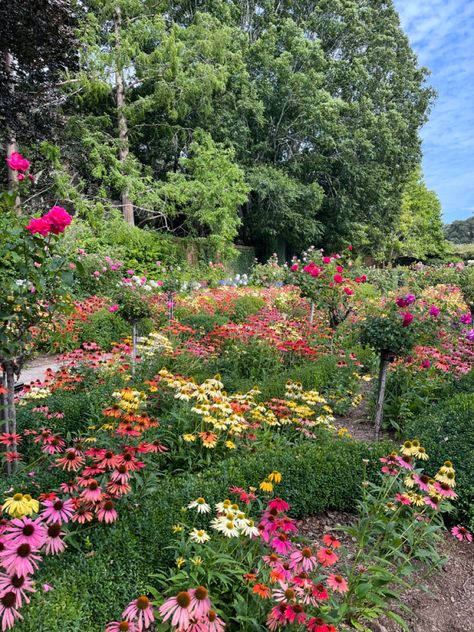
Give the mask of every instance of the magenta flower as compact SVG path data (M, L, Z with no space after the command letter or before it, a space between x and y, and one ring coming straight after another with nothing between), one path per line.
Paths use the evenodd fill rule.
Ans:
M159 612L164 621L171 619L171 625L176 627L179 629L187 629L190 622L190 609L192 597L190 592L182 591L165 601L159 609Z
M410 325L414 318L413 314L410 312L406 312L401 314L403 317L402 327L406 327Z
M1 562L9 574L15 574L19 576L23 576L29 574L33 574L34 570L38 568L38 562L41 558L36 549L32 548L29 544L25 543L11 548L9 546L0 552Z
M131 602L122 614L123 618L129 621L136 622L137 630L140 632L144 629L148 629L154 621L153 604L146 596L142 595L135 600Z
M22 619L22 617L16 608L16 597L15 592L11 591L7 592L0 597L0 617L2 621L2 631L12 628L16 619Z
M5 540L7 544L14 541L14 545L28 544L33 548L40 549L44 542L46 535L46 530L40 520L32 520L26 516L20 519L16 518L11 520L5 532Z
M108 310L109 312L114 313L118 311L119 310L119 306L118 304L114 304L110 306Z
M317 560L312 551L310 547L305 547L300 550L295 550L290 556L290 568L298 573L302 572L309 572L313 571L317 564Z
M27 603L31 602L26 592L36 592L34 588L32 580L27 576L20 576L15 574L11 575L5 574L0 574L0 594L4 594L12 591L16 597L16 603L15 607L20 608L23 604L23 600Z
M138 629L134 623L125 620L121 621L111 622L107 624L105 632L137 632Z
M54 234L58 234L63 233L66 227L71 223L72 219L71 215L63 208L58 206L53 206L43 219L49 223L51 232Z
M431 316L436 317L439 315L441 310L436 306L434 305L433 304L430 308L430 312L429 312Z
M59 499L54 500L47 500L42 503L45 508L41 515L43 519L49 524L54 523L67 523L74 512L73 501L70 499L63 501Z
M43 236L48 236L50 232L50 227L49 222L45 221L43 217L39 218L35 218L31 219L29 223L25 228L32 234L39 234Z
M470 313L466 313L466 314L461 315L460 320L459 318L460 323L466 325L470 325L472 322L472 317Z
M61 531L61 524L57 523L53 523L48 527L46 540L45 545L45 553L48 555L55 555L63 552L66 546L62 538L65 534L65 533Z
M22 172L27 170L30 166L30 162L19 153L14 151L10 156L10 157L6 159L7 164L10 169L14 171L20 171Z
M465 541L471 542L473 541L473 537L471 533L464 527L460 525L457 525L451 529L451 534L460 541L467 540Z
M199 619L203 618L208 615L211 609L211 602L209 598L209 594L207 589L203 586L200 586L195 589L191 589L189 592L191 596L191 600L190 609L194 617Z

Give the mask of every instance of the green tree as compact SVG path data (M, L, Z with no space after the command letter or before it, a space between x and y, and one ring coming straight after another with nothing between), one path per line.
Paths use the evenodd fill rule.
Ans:
M474 244L474 216L465 220L457 220L444 227L444 232L446 239L456 244Z

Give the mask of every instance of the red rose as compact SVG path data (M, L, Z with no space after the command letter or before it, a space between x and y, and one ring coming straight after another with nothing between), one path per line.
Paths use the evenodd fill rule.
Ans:
M343 277L339 274L335 274L333 278L334 282L339 284L343 282Z

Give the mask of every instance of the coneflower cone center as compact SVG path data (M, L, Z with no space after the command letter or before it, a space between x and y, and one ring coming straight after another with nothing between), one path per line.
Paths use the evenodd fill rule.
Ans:
M206 599L208 595L208 591L205 587L201 586L199 586L195 591L195 596L197 600L204 600Z
M143 610L147 609L149 606L149 599L145 596L140 596L137 600L136 604L138 609Z
M182 608L188 608L191 602L191 598L188 592L184 591L183 591L179 593L178 594L176 598L178 605Z

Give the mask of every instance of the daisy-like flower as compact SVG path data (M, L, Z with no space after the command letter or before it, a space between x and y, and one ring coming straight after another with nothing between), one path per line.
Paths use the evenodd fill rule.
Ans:
M400 448L400 453L404 455L409 456L413 455L414 451L414 447L412 441L408 440L404 442Z
M188 504L188 509L196 509L198 513L209 513L211 509L210 505L206 503L205 499L202 497L200 497Z
M460 541L467 540L465 541L471 542L473 541L473 537L471 533L464 527L460 525L457 525L451 529L451 534Z
M142 595L135 600L131 602L122 614L122 616L125 620L133 622L136 620L136 626L138 631L140 632L144 629L148 629L154 621L153 604L146 596Z
M270 587L265 584L261 583L256 583L253 587L252 591L253 593L258 595L261 599L269 599L271 595L271 591Z
M212 610L210 610L207 616L207 621L204 621L204 626L203 630L210 632L224 632L225 624L223 620L219 618L216 612Z
M272 632L278 630L287 623L286 614L285 616L287 605L285 601L279 605L273 608L270 612L267 618L266 624L268 629Z
M412 502L411 498L406 495L398 493L396 493L395 498L396 501L404 505L410 505L413 503Z
M19 493L15 493L12 497L8 497L2 506L2 509L7 512L11 516L20 518L26 515L30 515L34 512L30 502L28 502L26 495Z
M73 493L78 491L79 489L78 485L74 481L70 481L63 483L61 483L59 487L62 492L66 494L73 494Z
M29 577L27 576L0 574L0 594L4 594L10 592L14 592L16 596L16 607L19 608L23 606L23 599L27 604L31 601L27 593L30 592L36 592L34 588L33 583Z
M117 467L111 474L110 477L112 481L117 482L121 484L126 484L129 480L131 476L126 466L122 464Z
M289 510L290 508L289 504L285 501L280 498L275 498L271 500L270 500L268 504L268 509L271 510L275 510L278 512L285 512Z
M0 617L2 621L2 631L4 631L12 628L14 624L16 619L23 619L17 609L16 602L16 595L12 590L3 594L0 598Z
M57 499L55 500L45 500L42 504L45 508L41 514L44 521L48 523L67 523L74 513L74 508L73 501L70 499L64 500Z
M313 588L312 593L315 598L320 601L328 600L329 596L325 586L321 583L314 585Z
M317 558L322 565L322 566L327 567L334 565L338 561L339 557L337 555L332 549L328 548L322 548L317 551Z
M102 500L103 494L102 490L98 483L95 479L91 479L88 483L86 488L82 493L81 491L81 496L85 501L94 503Z
M231 520L224 517L215 519L211 522L211 526L216 530L221 533L225 536L230 538L239 536L239 532L236 523L232 520Z
M292 547L292 543L284 533L281 533L275 537L271 541L271 547L281 555L286 555L290 551Z
M192 595L187 591L182 591L170 598L162 604L159 609L159 612L164 622L171 619L170 624L179 629L187 629L190 622L190 608L192 599Z
M405 455L401 456L397 456L396 459L397 463L403 468L407 470L413 470L413 466L412 457L408 455Z
M34 521L25 516L21 519L18 518L12 519L5 531L5 536L4 536L6 543L14 541L16 545L27 543L33 548L40 549L44 542L46 535L46 531L44 526L41 521L37 519Z
M0 444L2 444L7 447L10 447L14 445L19 444L22 440L22 436L16 433L11 433L3 432L5 433L0 433Z
M457 495L449 484L442 482L436 482L433 486L436 493L443 497L448 498L456 498Z
M109 481L106 486L106 489L109 494L115 497L120 497L130 492L131 491L131 487L129 483L121 484L113 481Z
M329 628L324 619L318 617L314 617L309 620L307 624L307 628L308 632L329 632Z
M191 532L190 531L189 539L193 542L201 544L205 543L205 542L210 540L209 534L205 531L206 530L193 528Z
M32 548L29 544L25 543L12 547L8 547L0 552L1 563L9 574L14 575L23 576L29 574L33 574L34 570L38 568L38 562L41 558L36 549Z
M54 555L62 553L65 549L66 545L61 537L65 537L65 533L61 531L61 524L57 523L54 523L48 526L47 535L45 545L45 553L48 555Z
M429 455L427 453L425 448L421 446L420 446L413 452L413 456L418 459L423 460L427 460L429 459Z
M122 621L117 621L111 622L107 624L105 632L137 632L138 630L134 622L124 620Z
M341 543L334 535L330 534L325 534L322 539L325 546L334 550L338 549L341 545Z
M299 625L303 624L307 620L307 616L302 605L297 603L295 604L288 604L285 612L285 616L287 620L290 624L294 622L298 623Z
M209 596L208 590L203 586L199 586L195 589L191 589L189 592L191 596L191 600L190 609L192 613L195 618L200 619L205 618L211 610L211 602Z
M285 582L282 582L279 588L275 589L272 593L272 598L277 602L282 602L286 603L291 602L295 600L297 596L296 590Z
M435 496L430 495L424 497L424 503L429 506L433 508L434 510L438 510L439 509L440 501L439 497L435 497Z
M415 473L412 475L412 479L418 486L422 491L428 492L430 491L430 487L429 486L431 481L430 477L425 474L420 474L422 475Z
M347 582L341 575L336 575L330 574L327 580L328 585L335 591L342 593L348 592L348 587Z
M232 501L228 499L224 499L226 500L220 502L215 505L216 511L220 513L226 513L228 509L232 506Z
M260 536L260 532L254 521L252 519L244 518L243 519L239 519L238 523L238 527L241 533L246 536L252 538Z
M435 478L438 482L446 484L451 487L455 487L456 483L455 482L455 470L451 467L442 466L438 472L435 476Z
M276 471L272 471L267 477L268 480L273 483L279 484L282 480L282 475L280 472Z
M99 454L94 457L94 461L96 462L99 467L107 469L114 469L119 463L118 457L113 451L109 450L101 450Z
M266 480L265 480L260 483L259 488L263 491L269 493L273 491L273 485L270 481Z
M114 507L114 503L109 498L102 503L99 508L96 512L97 518L99 522L112 523L116 521L118 516L117 512Z
M74 448L69 448L62 457L56 459L55 462L56 466L62 468L63 470L76 472L84 465L85 461L84 457L80 451Z
M310 547L305 547L300 550L295 550L290 556L290 568L298 572L311 572L315 568L317 564L317 560L312 551Z

